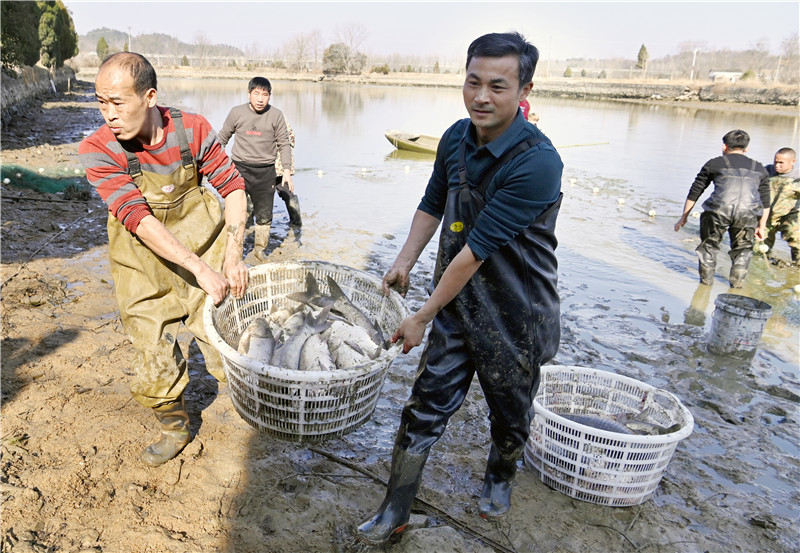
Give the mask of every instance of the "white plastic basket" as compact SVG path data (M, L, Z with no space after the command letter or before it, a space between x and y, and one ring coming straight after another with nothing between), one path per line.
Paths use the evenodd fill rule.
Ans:
M690 435L694 424L692 415L673 394L630 378L603 371L581 367L552 365L542 367L540 386L534 402L535 413L524 455L526 463L546 485L579 500L610 506L629 506L641 504L655 492L679 441ZM632 435L607 431L583 425L563 417L558 414L611 415L621 414L638 415L637 420L666 427L681 425L675 432L662 435Z
M242 333L253 319L269 313L273 306L297 307L298 303L285 297L289 294L306 290L306 273L314 274L322 293L330 293L326 276L332 276L350 300L376 322L386 336L390 336L409 313L405 300L394 291L388 298L382 294L380 279L351 268L323 262L300 261L288 263L266 263L250 269L250 282L244 298L237 300L230 296L217 307L208 298L204 308L204 323L210 342L221 354L234 407L243 419L254 427L276 437L290 441L311 443L342 435L364 423L374 411L386 374L393 360L402 347L400 343L392 345L373 360L355 368L332 371L305 371L284 369L260 362L238 353L236 347Z

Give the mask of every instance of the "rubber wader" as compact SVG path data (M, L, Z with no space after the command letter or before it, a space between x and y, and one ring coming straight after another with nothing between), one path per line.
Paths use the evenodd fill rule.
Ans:
M396 440L390 480L386 498L378 512L357 530L361 538L376 544L401 531L407 523L414 492L418 489L424 460L433 444L441 437L449 419L463 403L476 371L490 410L490 422L494 455L487 466L486 500L481 500L488 516L496 516L508 510L512 478L529 433L532 401L538 388L540 364L550 360L557 351L560 333L554 227L561 201L562 195L527 228L489 257L456 298L437 314L433 322L410 397L404 407ZM484 174L478 186L471 185L466 175L465 144L462 138L459 173L460 187L449 189L443 219L434 283L438 283L444 270L465 245L467 236L484 206L484 194L493 176L506 162L535 145L537 141L527 141L513 148ZM409 462L410 457L422 462Z
M185 359L176 339L182 322L193 335L203 355L207 370L220 381L225 380L220 354L209 344L202 319L202 309L206 295L190 272L157 256L110 214L107 223L110 263L121 319L137 353L132 367L136 375L130 387L133 396L142 406L155 408L180 401L183 391L189 380ZM173 173L164 175L142 169L135 152L126 150L130 174L157 219L185 246L194 252L214 270L221 271L225 253L226 239L222 209L215 195L200 185L197 170L186 136L180 111L170 109L181 151L181 164Z
M387 493L383 502L376 514L358 527L357 534L363 540L373 544L383 543L393 535L401 533L405 529L410 518L411 506L420 486L423 468L428 456L428 448L421 454L413 454L399 445L395 445L392 460L392 464Z
M152 409L161 427L161 439L157 442L150 445L141 453L141 460L146 464L152 467L158 467L175 457L189 442L191 437L188 416L185 410L183 395L178 401L166 403Z

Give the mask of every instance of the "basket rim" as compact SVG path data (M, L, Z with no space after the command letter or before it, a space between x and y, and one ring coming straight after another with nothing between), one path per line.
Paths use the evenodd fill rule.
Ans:
M694 426L694 418L688 408L672 393L635 379L608 371L573 365L549 365L541 367L541 373L565 369L575 373L600 376L633 385L650 392L656 391L667 396L670 400L674 401L683 417L683 426L675 432L662 435L647 435L625 434L602 430L575 422L560 415L546 408L535 397L533 402L535 413L559 424L581 432L605 439L630 443L643 443L661 445L671 444L679 441L687 437L692 433Z
M402 348L402 339L382 351L378 357L355 367L333 371L288 369L257 361L240 353L226 342L219 334L213 322L213 314L218 307L214 305L211 297L207 295L203 309L203 322L209 342L219 351L222 356L231 359L251 372L272 378L281 378L286 380L317 383L344 380L383 370L383 363L375 363L379 360L392 360ZM266 263L249 268L250 277L278 269L300 269L308 267L320 267L341 272L354 272L370 281L380 289L383 281L365 271L325 261L296 260L286 262ZM403 312L404 318L410 316L410 309L402 296L393 289L387 299L398 305ZM229 295L223 301L240 301Z

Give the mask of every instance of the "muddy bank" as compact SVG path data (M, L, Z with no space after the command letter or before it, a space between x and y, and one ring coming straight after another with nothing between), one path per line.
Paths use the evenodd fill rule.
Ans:
M24 111L25 107L33 107L43 99L48 97L53 98L70 89L71 84L75 79L75 72L69 67L64 67L51 71L38 67L23 67L18 69L16 77L11 77L3 73L2 82L2 122L3 128L13 118Z
M734 361L707 354L703 326L670 319L660 311L661 294L616 268L564 247L559 250L563 340L555 362L588 366L619 373L673 391L692 412L696 425L693 434L680 444L655 495L643 505L616 509L579 501L549 488L520 462L511 512L498 522L486 522L476 515L488 446L487 408L476 384L431 455L409 531L397 542L373 549L353 541L353 529L380 504L389 470L392 437L421 352L398 357L391 369L374 416L352 434L311 447L280 441L250 428L233 409L228 386L209 378L197 349L182 336L192 378L186 395L195 438L177 459L156 470L138 462L139 451L156 438L154 417L129 398L131 346L119 323L107 261L104 206L95 193L87 199L69 199L62 193L46 194L2 184L2 434L0 442L1 548L3 553L58 551L143 553L222 552L492 552L593 553L618 552L735 553L796 551L800 546L797 525L800 472L797 450L800 379L780 350L765 343L753 360ZM80 90L30 110L28 116L3 133L3 161L59 174L74 171L79 137L101 123L87 83ZM334 245L352 250L364 234L383 236L378 248L391 252L403 243L381 229L317 228L310 213L300 243L288 239L273 250L274 260L315 258L340 263L344 256ZM578 177L573 191L559 219L564 228L580 225L602 209L589 183ZM433 272L433 259L421 259L408 300L414 310L425 300L424 286ZM386 256L374 253L356 267L380 276L387 268ZM645 234L654 225L644 216L624 222L630 232ZM591 228L598 237L617 222L604 211ZM658 251L669 263L686 264L681 253ZM796 327L797 311L785 308L782 324ZM788 273L772 269L783 282Z

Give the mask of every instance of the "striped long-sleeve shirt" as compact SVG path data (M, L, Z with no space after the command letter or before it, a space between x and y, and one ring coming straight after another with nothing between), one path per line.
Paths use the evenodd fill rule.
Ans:
M112 214L131 232L135 233L140 221L152 212L144 197L128 173L128 163L124 150L107 125L103 126L82 141L79 147L80 160L85 169L88 181L94 186ZM244 182L225 152L209 122L202 115L183 112L183 120L190 148L198 167L201 180L204 175L223 198L235 190L244 189ZM158 144L150 146L138 144L135 150L143 171L165 174L173 173L181 164L180 149L175 131L175 126L167 108L158 106L164 121L164 138Z

